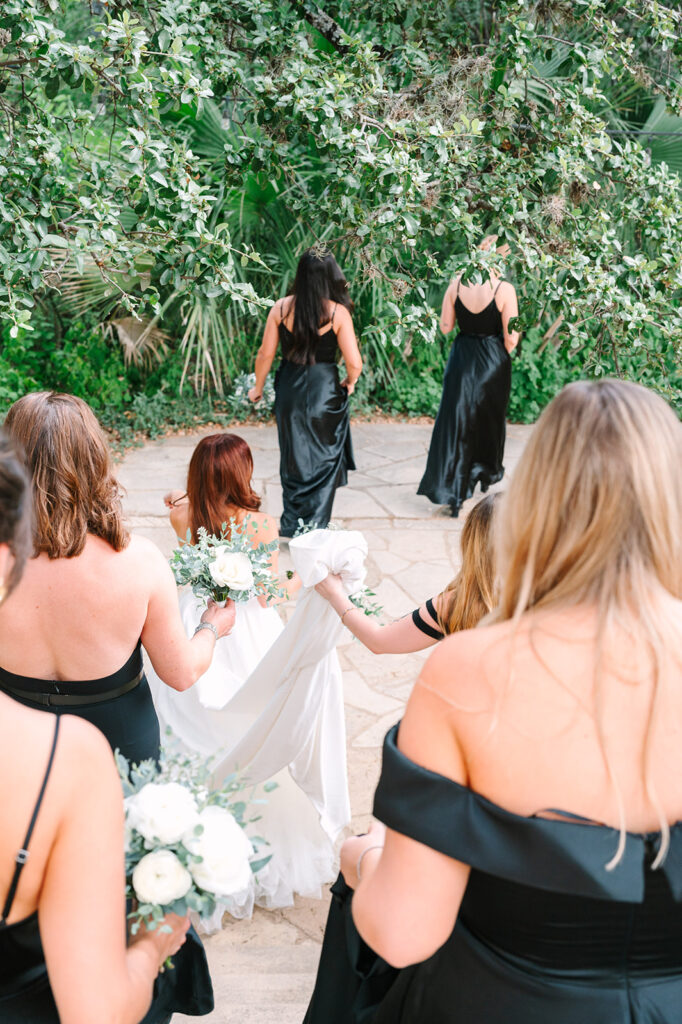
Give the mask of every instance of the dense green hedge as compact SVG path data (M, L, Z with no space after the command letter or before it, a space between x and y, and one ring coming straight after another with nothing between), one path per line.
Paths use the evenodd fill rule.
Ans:
M21 332L13 339L6 328L0 341L0 416L4 414L11 403L28 391L45 388L72 392L88 401L112 435L117 447L128 445L143 437L155 437L170 430L193 428L208 422L226 424L242 419L252 411L233 390L221 397L211 393L198 396L187 386L177 394L183 366L180 352L172 349L162 363L147 368L125 364L120 347L108 340L93 321L73 320L57 340L53 326L45 323L33 332ZM596 362L589 348L574 350L544 340L539 329L529 329L513 357L512 391L508 418L513 422L533 422L544 407L564 384L585 375L614 375L619 371L646 384L660 387L665 379L677 380L677 395L668 396L681 416L682 375L671 346L652 335L649 349L657 352L660 368L658 377L650 362L643 367L634 346L624 366L607 359ZM408 354L395 349L391 372L378 374L369 358L352 400L353 415L366 416L378 413L400 417L435 416L440 399L442 378L452 339L441 337L432 344L423 342ZM243 341L240 354L243 372L251 371L255 344ZM260 419L268 415L267 409L253 410Z

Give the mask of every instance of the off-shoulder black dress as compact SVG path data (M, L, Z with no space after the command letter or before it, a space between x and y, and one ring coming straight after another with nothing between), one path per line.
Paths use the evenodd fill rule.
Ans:
M561 811L562 818L519 817L467 788L417 765L398 750L396 725L385 738L382 776L375 796L374 815L389 827L472 867L453 933L439 951L425 962L397 971L375 955L359 937L350 915L350 892L341 879L336 882L315 990L305 1024L679 1024L682 1020L682 822L671 827L671 848L661 868L651 869L661 838L660 833L628 834L622 861L610 872L605 867L617 849L618 831Z

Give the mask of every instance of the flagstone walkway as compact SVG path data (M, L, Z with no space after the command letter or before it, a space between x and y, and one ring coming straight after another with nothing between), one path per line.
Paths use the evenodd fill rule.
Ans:
M369 546L368 583L389 618L401 616L443 589L459 568L459 537L466 514L479 496L466 503L458 520L415 493L424 467L431 425L387 422L353 424L357 471L349 476L349 486L337 492L332 518L342 526L363 531ZM217 1009L204 1020L213 1024L301 1024L314 979L327 909L327 900L297 899L295 907L275 912L256 911L251 921L229 921L222 932L205 940L214 980ZM347 634L349 639L338 649L344 674L350 792L354 831L366 831L379 770L381 743L387 728L398 720L426 654L374 656ZM161 497L173 487L184 487L190 454L199 439L213 430L193 434L166 438L130 452L119 466L119 477L127 492L125 508L132 529L152 539L166 555L170 553L174 540ZM263 497L263 510L279 517L281 510L277 437L274 425L235 426L251 447L254 456L256 489ZM505 463L508 474L515 466L532 428L513 424L508 428ZM290 565L286 548L282 553L282 568ZM174 1024L196 1019L174 1016Z

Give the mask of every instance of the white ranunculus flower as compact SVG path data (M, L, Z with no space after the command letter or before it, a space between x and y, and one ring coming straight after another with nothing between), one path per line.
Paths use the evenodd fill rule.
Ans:
M139 832L149 842L157 841L163 844L171 844L180 840L184 834L192 829L198 823L198 809L194 798L188 790L178 783L148 783L137 793L126 799L126 815L128 825Z
M216 806L208 806L199 814L199 822L203 827L203 832L198 836L191 834L184 837L183 844L192 853L203 858L201 862L189 862L189 869L196 884L201 888L217 896L227 896L244 891L249 886L252 876L249 860L254 850L244 831L229 811Z
M132 882L136 897L142 903L168 905L185 896L192 886L192 877L176 855L171 850L158 850L150 853L143 857L133 870Z
M250 589L254 583L253 573L251 563L247 555L239 552L232 552L226 547L220 547L215 549L215 558L209 565L209 571L217 586L239 591Z

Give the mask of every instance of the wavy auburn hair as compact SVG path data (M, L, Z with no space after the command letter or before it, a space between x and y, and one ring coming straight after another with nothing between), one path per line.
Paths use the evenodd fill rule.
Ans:
M94 413L84 401L71 395L45 391L26 395L11 406L5 421L5 427L11 439L23 449L33 485L33 554L47 553L50 559L74 557L82 553L88 533L100 538L117 551L123 550L129 540L129 533L124 527L119 486L114 475L108 444Z
M492 525L494 509L500 498L500 494L489 494L475 505L466 519L461 536L462 566L459 573L443 591L440 603L439 625L446 635L462 630L474 628L493 608L495 601L494 547Z
M193 452L189 466L187 482L187 496L189 504L189 525L192 541L196 540L199 527L203 527L210 533L220 535L222 525L239 511L258 511L262 500L252 489L253 460L250 448L244 439L233 433L219 433L203 438Z
M650 652L654 686L644 749L643 778L651 804L659 813L663 841L653 866L661 864L669 846L669 829L650 778L650 765L659 713L661 666L680 652L670 648L670 627L657 597L664 592L682 600L682 425L663 399L640 385L609 379L597 382L576 382L565 387L543 412L534 429L504 497L496 531L496 560L501 582L499 603L487 621L519 620L525 611L583 605L595 607L598 617L594 689L595 707L601 708L602 651L606 632L617 618L626 616L643 650ZM618 850L608 868L619 862L625 844L625 810L604 742L605 725L598 710L597 722L604 755L619 806L621 834Z

